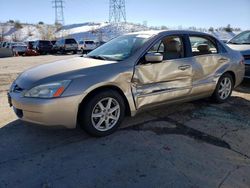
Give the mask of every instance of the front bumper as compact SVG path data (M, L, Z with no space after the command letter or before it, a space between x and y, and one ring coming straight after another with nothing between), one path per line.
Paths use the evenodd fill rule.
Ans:
M63 50L67 51L77 51L78 49L78 47L68 47Z
M81 96L74 96L58 98L50 99L25 98L19 93L9 93L9 101L13 106L13 108L17 116L22 120L38 124L49 126L63 126L67 128L75 128L77 123L77 118L78 108L82 98Z

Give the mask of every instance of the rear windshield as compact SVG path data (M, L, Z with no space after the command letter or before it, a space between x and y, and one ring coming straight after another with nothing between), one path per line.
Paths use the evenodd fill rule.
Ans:
M85 41L85 44L94 44L94 41Z
M51 45L51 42L49 41L39 41L40 44L45 45Z
M65 42L65 44L76 44L76 43L75 39L66 39Z

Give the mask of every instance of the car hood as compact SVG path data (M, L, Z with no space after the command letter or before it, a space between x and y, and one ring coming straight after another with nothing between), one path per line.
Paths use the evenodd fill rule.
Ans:
M82 76L86 76L87 73L88 75L88 69L92 69L92 73L97 67L110 65L118 62L113 61L106 61L100 60L81 57L78 57L70 59L55 62L42 65L29 69L21 74L16 80L15 83L20 87L24 89L29 89L37 85L52 82L58 81L62 80L73 79L76 77Z
M242 45L228 44L228 45L231 49L239 51L244 55L250 55L250 45L245 45L247 44Z

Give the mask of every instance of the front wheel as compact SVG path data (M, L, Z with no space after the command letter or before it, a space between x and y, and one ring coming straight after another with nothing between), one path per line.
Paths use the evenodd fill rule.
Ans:
M234 83L232 76L230 74L226 73L227 74L222 75L218 82L215 90L213 96L214 101L219 103L223 103L224 102L230 98L233 89Z
M94 136L106 136L112 133L118 128L122 121L125 115L125 105L123 99L119 93L115 91L111 90L107 90L99 93L90 98L86 103L84 103L79 113L79 122L81 127L88 133Z

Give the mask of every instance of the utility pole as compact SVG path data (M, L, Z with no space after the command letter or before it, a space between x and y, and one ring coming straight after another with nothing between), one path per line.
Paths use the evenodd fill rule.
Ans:
M109 5L109 22L111 22L118 23L122 21L126 22L126 13L125 0L110 0Z
M64 1L62 0L54 0L52 1L53 7L55 10L55 24L65 25L64 24Z

